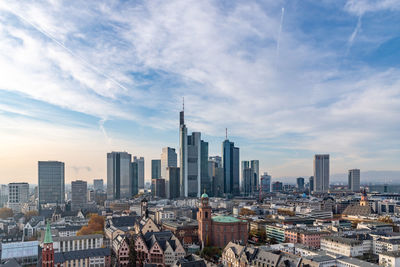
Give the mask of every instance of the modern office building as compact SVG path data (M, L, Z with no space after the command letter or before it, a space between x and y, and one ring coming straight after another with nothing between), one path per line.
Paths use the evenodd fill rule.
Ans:
M151 162L151 178L154 179L160 179L161 177L161 160L159 159L153 159Z
M131 166L130 172L131 182L131 195L134 196L138 194L139 190L138 184L139 182L139 170L138 166L139 166L138 162L131 162L130 166Z
M277 181L273 183L272 186L272 192L282 192L283 190L283 183L278 181Z
M211 184L212 190L209 192L207 192L208 195L216 197L222 197L224 193L224 170L222 166L222 158L219 156L213 156L209 158L208 164L209 168L209 176L211 180Z
M15 212L21 212L21 208L22 204L28 202L29 194L29 184L27 183L9 183L8 186L8 191L9 189L8 196L8 208L12 209Z
M299 190L303 190L304 189L305 179L301 177L300 177L296 179L297 187Z
M180 195L183 197L200 197L202 190L206 190L211 188L210 181L208 174L208 143L201 140L201 132L194 132L190 135L187 134L187 129L184 123L184 111L180 111L180 116L180 169L181 173L180 178Z
M348 175L348 189L354 192L360 192L360 169L350 169Z
M152 179L152 187L151 185L152 195L155 197L164 198L166 197L165 190L166 192L165 183L165 179L160 179L160 178L158 179Z
M234 146L234 142L230 142L227 138L222 145L222 151L223 157L222 157L224 172L224 193L232 195L239 195L239 148Z
M145 173L145 161L143 157L138 157L134 156L133 158L133 162L137 162L138 164L138 189L144 189Z
M165 179L167 175L167 168L170 167L177 167L177 155L175 149L170 147L165 147L162 149L161 160L161 177Z
M38 179L39 201L39 207L43 204L64 204L65 200L65 165L63 162L53 161L38 161Z
M245 196L249 196L253 194L253 192L254 174L252 169L247 167L242 170L243 176L243 193Z
M81 180L71 181L71 209L74 210L79 210L85 208L87 204L87 182Z
M171 199L175 199L180 197L180 168L176 167L167 167L166 169L165 188L165 192L166 198Z
M251 160L250 162L250 166L252 170L253 179L252 184L252 188L253 192L257 191L257 190L259 186L259 177L260 179L259 172L259 160Z
M327 192L329 189L329 155L327 154L318 154L314 156L314 192Z
M267 172L263 172L265 173L261 176L261 192L263 193L267 193L271 192L271 177Z
M93 181L94 191L102 191L104 190L104 186L103 179L94 179Z
M312 193L314 189L314 176L310 176L309 179L309 187L310 193Z
M0 207L3 207L7 204L8 200L8 190L9 190L7 185L1 185L0 190Z
M124 152L112 152L107 154L107 198L111 200L115 199L128 198L132 197L132 189L133 183L131 167L131 154Z

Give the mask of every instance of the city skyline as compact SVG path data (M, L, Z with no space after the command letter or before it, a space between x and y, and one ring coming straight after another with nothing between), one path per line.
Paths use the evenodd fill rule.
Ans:
M364 1L271 2L262 4L255 1L235 1L219 5L208 1L179 2L175 1L151 3L142 2L130 3L122 2L90 4L45 2L1 1L0 6L0 68L4 71L0 83L0 178L2 183L19 182L37 183L37 161L55 160L65 163L65 183L77 180L91 181L96 178L107 180L105 155L112 151L124 151L145 159L145 180L150 181L152 159L160 159L163 147L179 148L178 113L181 108L181 98L185 97L185 123L190 132L201 132L201 138L209 143L209 156L221 156L221 145L228 127L228 138L240 148L240 160L259 159L261 173L267 172L273 177L308 177L313 175L313 155L329 153L331 175L358 168L364 173L371 170L386 171L399 171L400 147L398 136L400 121L399 73L398 30L400 5L394 1Z

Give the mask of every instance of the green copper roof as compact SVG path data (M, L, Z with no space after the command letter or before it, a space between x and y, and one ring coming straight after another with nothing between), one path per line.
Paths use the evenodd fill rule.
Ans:
M230 223L241 222L241 220L231 216L215 216L211 218L213 219L212 220L216 222L226 223Z
M44 242L45 244L52 243L53 243L51 231L50 224L48 221L47 223L45 235Z
M201 198L208 198L208 195L205 193L204 192L201 196Z

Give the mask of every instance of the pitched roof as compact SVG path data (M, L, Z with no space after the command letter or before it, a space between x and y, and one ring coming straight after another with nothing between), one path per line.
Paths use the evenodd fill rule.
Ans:
M134 226L136 222L137 218L136 216L123 216L119 217L113 217L111 220L112 225L116 227L123 227Z
M96 248L98 249L76 250L78 251L61 252L55 253L54 258L54 264L63 263L66 261L83 259L91 257L98 257L111 256L111 249L109 248Z
M51 231L50 223L48 222L47 222L45 235L44 242L46 244L53 243L53 241Z

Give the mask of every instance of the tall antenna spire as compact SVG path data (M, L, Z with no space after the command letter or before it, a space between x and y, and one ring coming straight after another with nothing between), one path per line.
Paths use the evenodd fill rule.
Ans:
M227 136L227 127L226 130L226 141L228 139Z
M183 106L183 112L184 110L184 96L183 99L183 104L182 102Z

